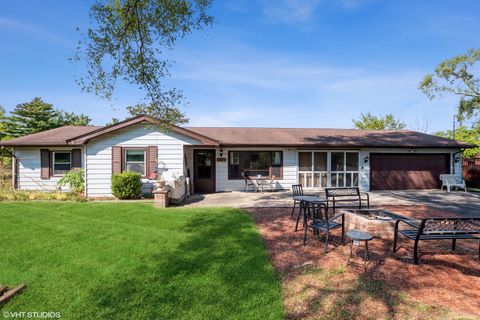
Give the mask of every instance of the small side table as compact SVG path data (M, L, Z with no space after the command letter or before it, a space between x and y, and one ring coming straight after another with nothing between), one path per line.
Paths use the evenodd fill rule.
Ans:
M364 258L365 266L365 271L367 267L367 262L369 259L369 255L368 242L373 239L373 237L370 233L361 231L359 230L353 229L346 232L346 236L350 239L350 253L349 262L353 255L353 246L354 242L356 244L362 241L365 243L365 254Z

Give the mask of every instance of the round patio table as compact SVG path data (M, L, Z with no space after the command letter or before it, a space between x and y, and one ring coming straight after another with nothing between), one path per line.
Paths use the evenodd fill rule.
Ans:
M364 242L365 244L365 257L364 255L365 271L367 266L367 262L369 259L369 255L368 242L372 240L374 238L373 237L370 233L354 229L353 229L346 232L346 236L350 239L350 253L349 262L353 255L353 244L359 245L357 244L360 242Z

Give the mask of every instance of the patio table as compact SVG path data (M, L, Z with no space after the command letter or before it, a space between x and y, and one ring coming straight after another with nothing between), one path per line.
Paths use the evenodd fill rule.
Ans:
M256 191L260 191L262 194L265 186L268 185L268 181L267 183L268 178L267 177L259 176L251 176L250 179L255 183Z
M297 196L293 197L293 199L300 202L298 215L297 215L295 231L297 231L300 218L300 217L308 206L323 203L327 203L327 199L324 197L317 196L313 195L306 195L302 196Z

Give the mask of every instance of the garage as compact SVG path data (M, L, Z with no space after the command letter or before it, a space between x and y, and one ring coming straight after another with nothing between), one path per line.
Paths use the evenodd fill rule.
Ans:
M370 190L392 190L415 189L435 189L440 187L439 174L450 173L450 154L386 154L374 153L370 155Z

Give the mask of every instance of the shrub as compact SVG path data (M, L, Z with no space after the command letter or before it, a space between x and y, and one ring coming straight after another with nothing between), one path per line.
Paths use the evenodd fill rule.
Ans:
M142 188L141 178L140 174L136 173L128 172L124 172L119 174L114 174L112 177L112 194L116 197L120 199L131 199L138 198L141 193L141 186Z
M51 200L58 201L77 201L82 202L88 200L81 194L70 192L64 192L52 191L48 192L44 191L22 190L13 190L8 191L0 191L0 201L47 201Z
M79 194L84 192L84 171L81 169L74 169L65 174L58 182L57 184L61 187L68 184L71 190L76 193L80 193Z

